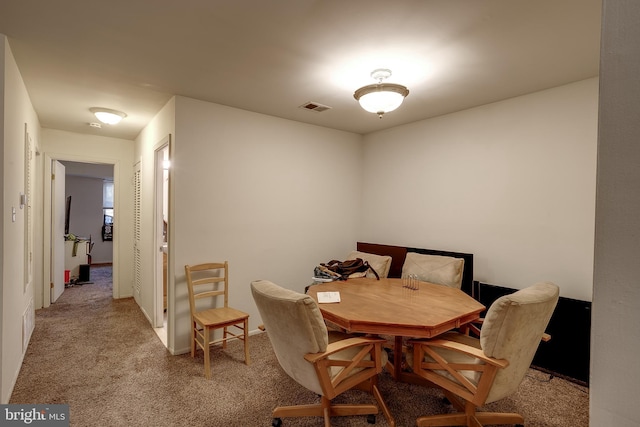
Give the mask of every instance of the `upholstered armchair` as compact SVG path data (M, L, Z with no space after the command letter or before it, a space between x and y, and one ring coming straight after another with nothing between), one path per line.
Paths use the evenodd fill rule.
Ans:
M477 339L463 333L451 332L432 340L411 340L413 355L409 362L416 374L440 387L448 399L459 412L451 414L423 416L417 419L417 426L476 426L500 424L524 424L522 415L512 413L477 412L476 408L503 398L515 392L529 368L558 300L559 290L555 284L543 282L500 298L493 303L488 311Z
M328 331L316 302L310 296L286 289L268 281L252 281L251 288L253 297L264 324L278 361L285 372L299 384L320 397L319 404L277 407L273 411L273 426L281 426L283 417L319 416L324 417L324 425L328 427L332 416L360 415L369 415L368 422L375 422L375 416L381 409L391 426L395 425L377 387L377 377L386 362L381 351L382 339L365 337L354 337L340 332ZM363 389L373 394L377 403L357 405L335 405L330 401L340 394L354 388Z

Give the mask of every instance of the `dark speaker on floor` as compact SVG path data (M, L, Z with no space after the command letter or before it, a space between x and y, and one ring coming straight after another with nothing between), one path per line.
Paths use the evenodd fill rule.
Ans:
M90 281L90 265L88 264L82 264L80 265L79 266L79 277L78 281L81 282L86 282Z

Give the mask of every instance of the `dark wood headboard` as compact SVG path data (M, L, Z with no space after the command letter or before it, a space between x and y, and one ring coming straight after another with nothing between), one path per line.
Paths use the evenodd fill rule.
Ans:
M407 252L413 252L423 254L446 256L465 259L464 263L462 283L461 287L463 291L472 296L473 282L473 254L438 250L397 246L371 243L357 242L357 250L363 252L371 253L381 255L391 256L392 260L389 275L390 278L400 278Z

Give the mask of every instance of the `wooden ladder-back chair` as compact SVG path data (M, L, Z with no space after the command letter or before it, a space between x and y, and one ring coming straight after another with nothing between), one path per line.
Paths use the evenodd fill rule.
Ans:
M244 342L244 355L246 364L251 363L248 348L248 322L249 314L228 306L229 287L228 270L228 261L223 263L206 263L195 265L185 265L185 272L188 285L191 320L191 356L195 358L196 344L204 351L204 360L205 376L208 380L211 376L210 367L210 345L222 343L223 348L226 348L228 340L239 339ZM213 340L211 336L216 329L223 329L222 337ZM219 304L219 299L223 299L223 304Z
M416 374L440 387L447 398L459 412L451 414L423 416L417 419L416 426L467 426L480 427L484 425L505 424L523 425L525 419L518 413L478 412L476 408L514 394L528 370L541 340L546 338L544 333L559 298L559 289L554 283L542 282L497 299L490 307L480 330L480 338L476 339L464 333L450 332L434 339L409 341L415 348L409 363Z

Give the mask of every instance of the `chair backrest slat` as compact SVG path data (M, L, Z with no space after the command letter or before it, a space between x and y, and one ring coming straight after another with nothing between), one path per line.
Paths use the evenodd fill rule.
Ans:
M205 298L209 298L221 295L224 295L224 290L220 290L218 291L207 291L196 293L194 293L194 298L198 299Z
M219 295L224 297L224 307L228 307L228 289L229 285L228 274L228 261L222 263L206 263L194 265L185 265L185 273L187 281L191 314L193 314L198 311L195 301L206 298L216 299ZM222 285L221 289L210 289L218 284Z

